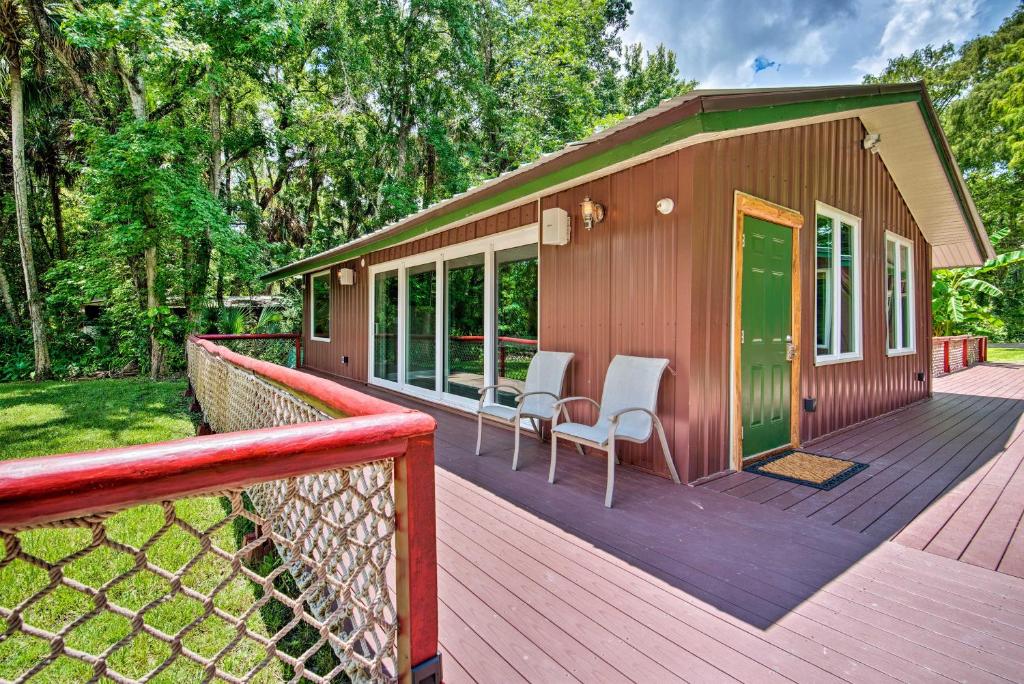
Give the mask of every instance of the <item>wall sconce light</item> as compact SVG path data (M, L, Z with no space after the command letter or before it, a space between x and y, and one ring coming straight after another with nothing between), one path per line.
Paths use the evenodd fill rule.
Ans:
M672 212L674 208L674 201L669 198L663 198L658 200L656 204L656 208L659 213L663 215L666 215Z
M604 207L600 204L591 200L587 195L584 200L580 203L581 211L583 217L584 225L590 231L594 225L603 221L605 212Z

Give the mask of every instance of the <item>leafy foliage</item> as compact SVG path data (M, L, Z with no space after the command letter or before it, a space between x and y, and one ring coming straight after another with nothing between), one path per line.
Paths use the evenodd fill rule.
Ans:
M632 10L629 0L246 0L77 0L73 3L19 0L26 19L18 48L24 65L32 232L56 373L62 375L147 371L154 358L170 373L180 368L180 339L191 329L253 330L255 326L293 331L299 324L296 283L285 283L281 292L293 306L261 322L223 307L225 296L261 293L258 273L366 233L695 86L680 77L674 53L662 47L623 46L621 37ZM31 366L13 214L9 140L0 135L0 262L16 309L0 311L0 376L23 377ZM0 87L0 131L9 131L7 90ZM525 326L510 312L504 325L510 330ZM150 255L156 272L146 273Z
M924 47L911 54L893 58L880 76L867 78L866 82L899 82L924 80L976 204L997 250L1005 253L978 268L935 272L933 285L935 326L942 333L981 332L1000 340L1024 341L1024 261L1017 256L1024 247L1024 6L1019 6L994 33L967 41L958 50L951 44Z

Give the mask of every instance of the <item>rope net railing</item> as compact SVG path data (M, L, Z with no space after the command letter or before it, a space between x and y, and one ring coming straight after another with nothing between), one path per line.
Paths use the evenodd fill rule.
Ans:
M263 376L266 367L205 341L191 340L187 347L189 384L214 435L151 446L0 463L0 681L328 682L409 680L415 665L436 656L436 568L434 560L432 476L429 480L429 512L410 498L410 464L431 450L433 423L428 417L362 396L334 402L312 378L298 392L278 370Z
M222 334L200 335L200 339L213 341L220 346L242 355L290 368L295 368L301 364L301 336L293 333L268 333L264 334Z

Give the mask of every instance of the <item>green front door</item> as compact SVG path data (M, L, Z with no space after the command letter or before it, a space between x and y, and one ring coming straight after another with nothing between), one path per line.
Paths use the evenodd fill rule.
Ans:
M790 444L791 367L787 357L787 345L791 340L792 269L791 265L793 232L790 228L745 216L742 250L741 347L742 453L744 458Z

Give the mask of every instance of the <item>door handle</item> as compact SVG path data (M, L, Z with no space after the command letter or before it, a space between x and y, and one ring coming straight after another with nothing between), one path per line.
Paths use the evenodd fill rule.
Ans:
M796 358L797 354L797 349L796 345L790 342L786 342L786 361L792 361Z

